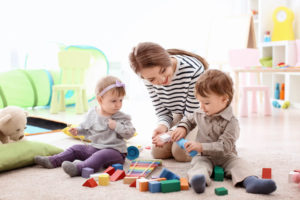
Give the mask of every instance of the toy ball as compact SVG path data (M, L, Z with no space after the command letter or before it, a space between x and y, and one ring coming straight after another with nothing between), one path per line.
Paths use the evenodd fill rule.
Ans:
M290 102L289 101L285 101L282 106L283 109L287 109L290 105Z
M139 157L139 149L137 147L133 146L129 146L127 149L127 157L129 160L133 160Z
M273 101L272 104L275 108L280 108L281 106L278 101Z

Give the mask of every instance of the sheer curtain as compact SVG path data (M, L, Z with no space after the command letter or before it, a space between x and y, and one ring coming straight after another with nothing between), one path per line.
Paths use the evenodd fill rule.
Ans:
M208 35L211 21L217 16L230 15L238 12L242 12L246 0L242 1L238 0L212 0L208 1L204 0L154 0L150 1L142 0L113 0L109 1L105 0L87 0L83 1L69 0L29 0L25 1L17 0L9 0L1 3L0 10L1 29L0 48L0 71L13 68L53 68L57 67L56 55L61 45L89 45L94 46L102 50L107 56L109 60L118 61L126 60L129 52L136 43L143 41L151 41L159 43L167 48L181 48L192 51L204 56L206 52Z

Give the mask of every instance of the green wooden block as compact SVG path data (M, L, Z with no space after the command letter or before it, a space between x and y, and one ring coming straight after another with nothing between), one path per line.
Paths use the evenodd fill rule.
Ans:
M215 166L214 169L214 180L217 181L223 181L224 179L224 172L223 168L219 166Z
M218 188L215 188L215 194L219 196L223 195L227 195L228 194L228 190L226 188L222 187Z
M161 181L161 192L165 193L170 192L180 191L180 181L176 179L172 179L174 180L169 180Z

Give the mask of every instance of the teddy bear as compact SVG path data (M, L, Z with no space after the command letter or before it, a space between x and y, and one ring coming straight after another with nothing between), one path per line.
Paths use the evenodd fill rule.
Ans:
M24 136L24 131L26 127L28 113L21 108L16 106L8 106L0 110L0 144L3 144L15 141L17 141L21 140Z

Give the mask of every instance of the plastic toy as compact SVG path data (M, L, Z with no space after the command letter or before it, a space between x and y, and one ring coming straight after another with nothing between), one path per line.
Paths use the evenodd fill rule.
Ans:
M127 149L127 158L130 160L134 160L138 158L139 156L139 149L137 147L133 146L129 146Z
M280 96L280 100L284 100L285 96L285 85L283 82L281 85Z
M187 140L183 138L181 139L180 140L176 142L182 149L185 149L184 145L187 141ZM189 152L189 155L192 157L198 154L197 151L193 151Z
M272 102L273 107L278 108L282 107L281 106L278 101L275 100L273 101Z
M294 14L289 8L282 6L277 8L276 8L274 12L273 11L272 19L274 23L274 27L272 35L272 41L293 40L295 39L295 38L293 30L293 26Z
M279 99L280 97L280 84L278 83L277 82L275 86L274 97L275 99Z
M284 109L286 109L290 106L290 102L289 101L285 101L282 105L283 110Z

